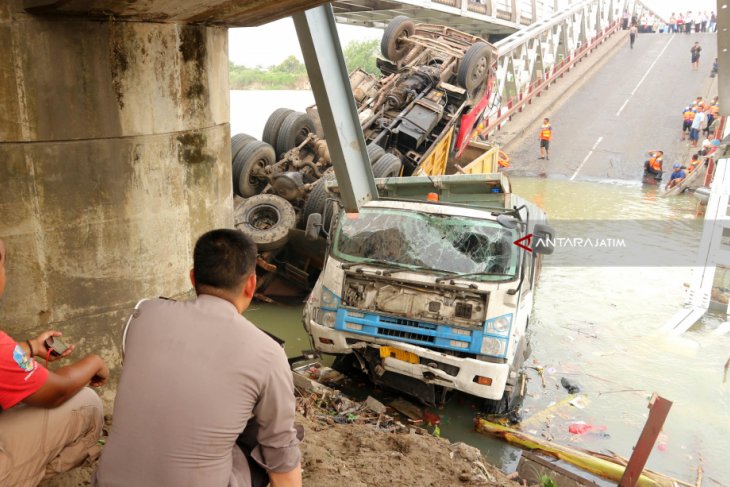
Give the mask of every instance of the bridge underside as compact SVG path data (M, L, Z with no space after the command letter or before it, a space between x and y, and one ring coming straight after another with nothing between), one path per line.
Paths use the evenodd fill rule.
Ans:
M408 2L393 0L339 0L332 3L334 13L338 23L383 28L396 16L404 15L421 22L447 25L453 28L486 38L493 36L501 37L514 33L522 26L507 19L486 15L487 6L474 2L467 3L472 10L464 11L457 7L431 2L428 8L423 8L423 2Z
M261 25L325 3L325 0L278 0L274 2L266 0L51 0L23 0L23 5L29 13L44 15L55 15L92 18L114 19L118 20L123 19L154 22L170 22L190 24L194 23L222 25L230 27L247 27Z

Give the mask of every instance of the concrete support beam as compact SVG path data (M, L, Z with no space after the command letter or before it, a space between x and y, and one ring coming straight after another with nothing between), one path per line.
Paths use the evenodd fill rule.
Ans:
M327 5L314 8L293 17L304 59L340 189L342 202L346 211L356 213L361 205L378 197L371 166L367 155L364 137L358 117L336 28L331 6Z
M126 315L139 298L159 295L176 296L189 292L187 277L194 240L207 229L232 225L232 187L230 162L227 33L224 28L170 24L38 18L24 13L16 0L0 8L0 222L0 236L8 245L8 286L0 307L1 328L20 340L49 327L62 330L71 341L80 343L80 353L102 349L114 366L119 337Z

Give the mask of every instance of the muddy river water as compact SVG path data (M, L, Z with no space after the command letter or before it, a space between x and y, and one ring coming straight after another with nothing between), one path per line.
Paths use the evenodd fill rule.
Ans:
M647 466L693 484L700 461L705 473L704 485L730 485L730 384L723 384L723 365L730 355L730 335L720 336L712 333L724 320L724 315L709 315L681 337L670 337L660 329L681 306L685 297L685 283L691 279L691 269L682 257L665 265L612 267L601 265L600 249L596 250L596 264L565 262L559 249L545 260L530 324L532 353L526 365L544 368L545 388L535 370L529 368L526 398L524 402L524 430L559 442L628 457L646 419L648 399L654 391L674 403ZM665 199L657 196L656 190L625 182L587 182L532 178L513 178L513 191L544 208L560 234L560 221L601 220L681 222L681 230L663 232L660 242L654 234L646 236L645 249L673 250L676 255L695 252L701 223L694 215L696 200L688 195ZM473 432L474 408L468 398L457 396L439 411L441 434L453 441L464 441L479 447L489 459L506 470L513 469L520 453L502 442ZM294 355L311 346L301 324L301 305L286 306L254 304L247 315L253 322L286 340L287 354ZM246 118L241 112L252 97L242 92L232 93L232 133L247 130L258 136L253 120L260 127L274 107L261 107L264 114ZM580 383L584 391L577 406L558 404L569 396L559 383L563 376ZM581 435L569 434L569 425L580 420L595 427L591 432ZM302 95L299 105L290 106L300 110L312 99ZM550 414L529 418L551 406Z

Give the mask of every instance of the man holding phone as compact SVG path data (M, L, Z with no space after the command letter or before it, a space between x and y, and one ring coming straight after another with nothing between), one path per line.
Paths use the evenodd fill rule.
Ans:
M109 374L107 366L98 355L90 355L70 365L51 371L40 365L33 357L47 358L49 362L67 357L75 349L60 342L61 332L47 331L34 338L17 342L0 329L0 485L35 486L44 479L68 470L98 456L100 450L97 442L102 433L103 415L101 399L85 385L99 387L107 381ZM4 244L0 239L0 297L5 289L7 253Z

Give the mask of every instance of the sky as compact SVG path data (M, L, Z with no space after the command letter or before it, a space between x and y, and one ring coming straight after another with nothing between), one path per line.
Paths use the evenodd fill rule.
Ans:
M294 55L301 61L303 61L292 19L290 17L257 27L229 29L229 56L231 61L237 64L253 67L258 66L266 67L278 64L289 56ZM701 11L715 11L717 5L716 0L643 0L647 6L666 18L670 16L672 12ZM378 29L347 25L337 24L338 33L343 48L353 40L361 40L380 39L383 31Z
M254 67L259 65L266 67L278 64L291 55L295 55L299 60L303 60L292 18L290 17L257 27L229 29L229 59L236 64ZM349 25L337 24L338 35L343 48L354 40L362 40L381 39L383 30Z

